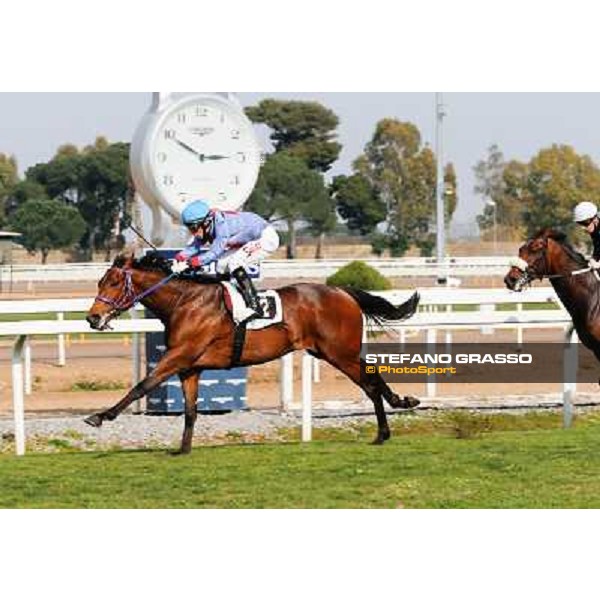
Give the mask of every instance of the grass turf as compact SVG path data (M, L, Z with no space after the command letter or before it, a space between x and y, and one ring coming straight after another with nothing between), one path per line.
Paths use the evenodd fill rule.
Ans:
M320 431L318 440L305 446L294 442L197 448L190 457L174 457L160 450L87 453L32 454L20 459L5 455L0 458L0 508L10 508L600 508L600 420L596 415L580 419L576 427L566 432L559 428L559 416L546 417L474 418L469 422L443 417L443 427L429 419L416 420L408 428L405 419L395 419L396 437L385 447L368 446L372 427L339 432Z

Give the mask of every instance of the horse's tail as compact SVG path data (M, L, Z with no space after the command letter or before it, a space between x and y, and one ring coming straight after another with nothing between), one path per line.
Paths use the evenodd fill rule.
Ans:
M354 288L343 288L359 305L368 322L373 323L381 327L386 328L411 318L417 311L420 301L420 296L418 292L413 295L408 301L400 306L395 306L385 299Z

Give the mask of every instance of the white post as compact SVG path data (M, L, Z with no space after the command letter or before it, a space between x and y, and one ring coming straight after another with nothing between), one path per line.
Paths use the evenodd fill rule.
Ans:
M66 359L65 338L65 334L58 334L58 366L62 367L66 366ZM58 321L64 321L64 313L60 311L57 315Z
M312 371L313 357L307 353L304 353L302 361L302 442L310 442L312 439Z
M24 406L24 389L23 366L23 350L26 340L26 336L19 336L13 348L12 366L13 404L13 410L16 452L17 456L23 456L25 453L25 429Z
M362 320L363 326L362 332L361 353L363 350L365 345L368 344L368 323L367 318L363 316ZM361 390L361 402L365 403L369 400L368 396L364 390Z
M521 325L517 326L517 334L518 338L517 341L517 345L518 349L522 349L523 345L523 328ZM517 306L517 310L519 317L519 321L520 319L521 313L523 309L523 304L518 302Z
M565 428L571 428L573 420L574 402L576 397L577 385L578 355L578 338L577 334L574 330L567 340L564 352L563 362L564 366L563 407L563 422Z
M141 357L141 337L139 333L132 333L132 372L133 386L136 386L142 380ZM138 415L143 413L142 400L140 399L134 402L133 413ZM138 312L134 307L130 312L133 319L137 319L139 317Z
M293 374L294 372L293 352L281 358L280 381L281 406L284 411L289 411L293 402L294 396Z
M482 304L480 307L480 312L485 315L491 317L496 310L496 306L493 304ZM481 335L492 335L496 332L493 327L486 326L481 328Z
M26 395L32 395L32 377L31 373L32 367L32 354L31 343L29 339L26 339L24 346L24 365L25 369L24 374L24 389Z
M316 357L313 361L313 381L316 385L317 384L321 383L321 368L320 370L321 363Z
M445 338L446 348L446 352L449 353L451 352L453 341L453 335L451 331L450 330L446 330ZM451 313L452 311L452 305L447 305L446 308L446 313Z
M428 352L433 355L435 352L436 341L437 333L435 329L429 329L427 332L427 340ZM434 398L437 392L436 379L435 375L431 375L427 377L427 398Z

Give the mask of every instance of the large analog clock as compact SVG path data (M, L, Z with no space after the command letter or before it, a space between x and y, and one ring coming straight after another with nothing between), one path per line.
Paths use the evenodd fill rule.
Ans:
M140 125L134 139L131 154L132 174L139 193L154 211L156 218L160 208L167 212L176 222L187 204L198 199L205 199L212 207L224 210L240 210L254 189L261 166L261 151L252 124L232 95L202 94L187 94L176 98L170 94L156 95L153 106Z

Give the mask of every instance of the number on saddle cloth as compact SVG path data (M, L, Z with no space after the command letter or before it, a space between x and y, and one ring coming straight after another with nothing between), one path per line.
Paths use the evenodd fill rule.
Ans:
M259 299L264 312L265 317L250 321L247 325L249 330L260 330L283 322L283 309L281 299L278 293L272 290L259 293ZM225 306L236 323L240 321L237 316L246 310L245 302L240 292L232 282L223 282Z

